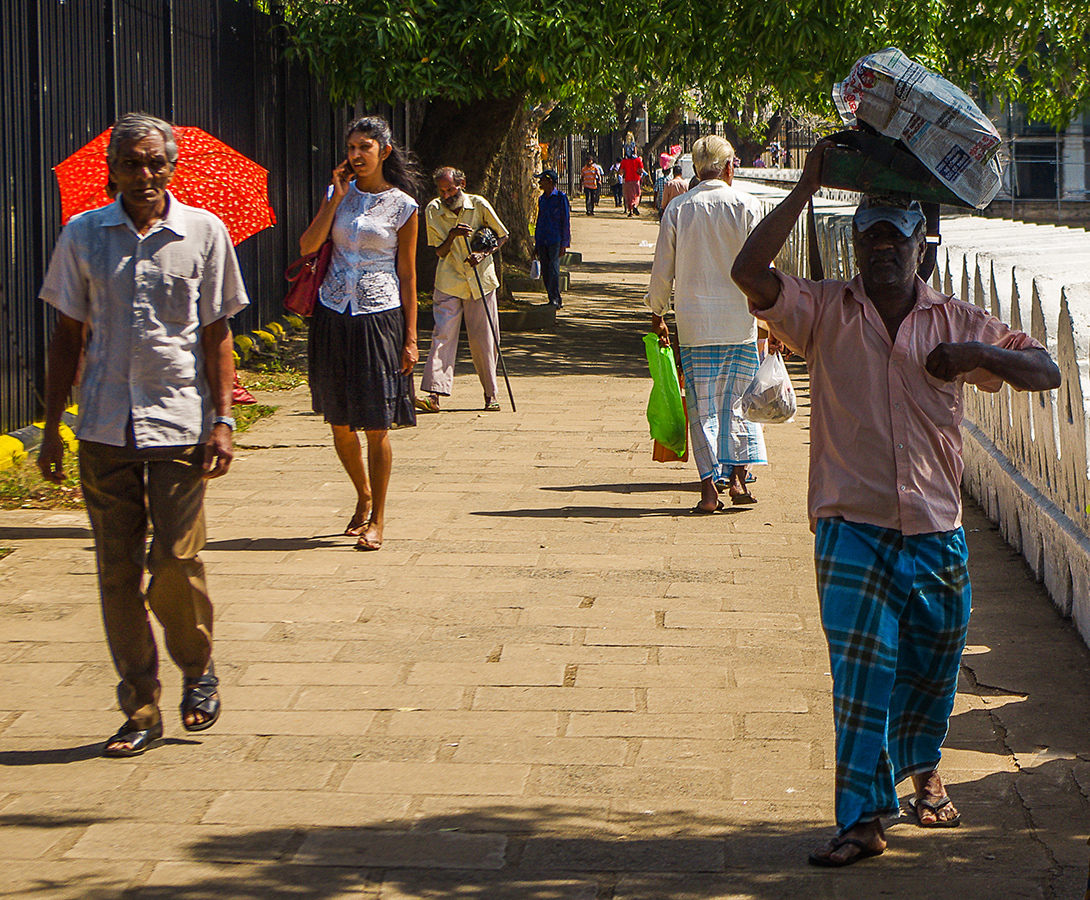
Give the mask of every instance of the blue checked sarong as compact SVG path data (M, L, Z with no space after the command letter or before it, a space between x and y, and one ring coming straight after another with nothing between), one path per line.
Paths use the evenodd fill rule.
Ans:
M691 447L701 480L728 479L734 466L767 463L767 456L761 427L742 418L740 404L741 396L752 381L759 364L756 343L745 344L680 347L680 357L684 377Z
M856 824L895 814L899 808L895 785L904 778L933 770L938 764L955 697L959 666L970 616L971 592L967 567L967 548L963 530L908 536L895 530L823 517L816 522L815 559L822 623L828 641L834 688L834 720L836 736L836 820L841 834Z

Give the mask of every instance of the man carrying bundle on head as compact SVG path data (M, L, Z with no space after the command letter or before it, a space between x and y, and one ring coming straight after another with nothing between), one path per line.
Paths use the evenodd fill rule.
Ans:
M821 617L830 652L836 734L836 836L808 857L815 866L840 867L883 853L886 843L881 818L899 814L896 783L910 777L914 788L909 803L921 828L953 827L961 816L948 796L937 768L953 705L971 602L960 492L962 389L967 382L992 393L1006 383L1017 390L1044 391L1059 386L1060 372L1041 344L977 307L934 291L916 274L925 250L925 218L917 202L884 197L864 197L853 218L853 248L859 275L849 282L806 280L769 268L811 196L820 188L824 153L834 144L823 139L807 157L801 178L786 199L762 220L736 258L731 275L748 297L750 308L787 346L807 359L811 383L809 516L815 535L815 560Z

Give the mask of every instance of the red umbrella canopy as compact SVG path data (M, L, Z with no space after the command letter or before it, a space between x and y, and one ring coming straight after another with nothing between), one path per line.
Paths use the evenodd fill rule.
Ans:
M224 220L235 246L257 232L275 224L275 217L267 196L267 170L221 141L197 127L173 126L179 154L170 190L182 203L211 211ZM111 202L105 188L108 176L106 154L110 133L108 129L54 168L61 192L62 206L62 225L78 213L103 206Z

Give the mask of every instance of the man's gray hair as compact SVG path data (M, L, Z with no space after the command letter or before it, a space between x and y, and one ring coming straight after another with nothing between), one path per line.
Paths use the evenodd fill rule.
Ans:
M142 139L154 131L158 131L163 136L167 160L172 166L176 164L178 156L178 148L171 123L144 113L127 113L118 119L112 129L107 150L108 164L112 166L117 161L121 145Z
M718 177L736 156L733 146L725 139L716 135L710 135L697 140L694 144L692 150L692 159L695 172L703 179Z
M445 177L450 178L453 183L465 185L466 181L465 173L455 167L449 166L441 166L432 173L433 182L438 183L439 179Z

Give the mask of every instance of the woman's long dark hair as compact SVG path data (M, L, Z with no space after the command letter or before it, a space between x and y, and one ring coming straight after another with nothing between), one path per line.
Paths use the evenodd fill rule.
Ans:
M419 198L423 185L423 180L414 156L399 146L393 141L391 128L388 122L380 116L365 116L355 120L348 125L346 132L346 141L353 133L360 133L375 140L383 147L390 146L392 150L383 163L383 176L386 181L415 198Z

